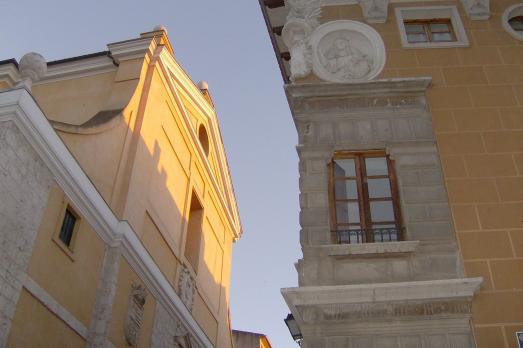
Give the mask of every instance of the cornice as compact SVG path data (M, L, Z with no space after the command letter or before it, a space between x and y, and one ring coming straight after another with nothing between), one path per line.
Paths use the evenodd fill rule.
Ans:
M46 75L39 81L33 84L37 85L69 79L73 79L93 75L105 73L117 70L117 67L109 56L105 55L106 56L100 56L84 58L81 58L77 60L65 61L61 63L53 64L49 64Z
M155 40L149 36L144 38L140 38L111 43L107 45L111 55L116 63L117 64L123 61L127 60L143 58L148 53L152 55L157 45Z
M13 63L7 63L9 64L4 64L0 65L0 80L3 80L7 82L10 86L14 86L21 79L17 66Z
M53 129L46 117L28 91L22 88L11 90L0 92L0 123L6 121L13 121L49 168L58 184L85 220L105 243L112 247L120 247L125 258L155 296L171 315L181 319L201 347L214 347L153 260L127 221L119 221L110 208Z

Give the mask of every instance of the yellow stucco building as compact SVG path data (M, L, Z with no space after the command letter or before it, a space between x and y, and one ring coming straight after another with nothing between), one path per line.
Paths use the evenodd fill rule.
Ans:
M229 289L232 245L242 234L240 221L216 113L206 83L195 85L176 60L165 29L158 27L133 39L109 44L107 51L47 63L39 54L28 54L18 62L9 59L0 63L0 347L233 347L229 311Z
M285 83L285 89L299 136L301 229L300 238L304 256L298 263L299 287L281 290L301 330L304 347L439 347L517 348L523 341L523 308L523 4L518 0L259 0Z

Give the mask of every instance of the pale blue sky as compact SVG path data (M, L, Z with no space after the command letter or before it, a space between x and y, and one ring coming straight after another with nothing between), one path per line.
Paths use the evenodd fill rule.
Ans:
M204 80L208 82L218 113L244 229L244 237L234 246L231 301L232 325L236 329L266 333L275 348L293 348L298 346L291 339L283 320L288 312L279 288L297 285L297 275L293 265L302 254L299 247L298 200L298 168L295 147L297 140L296 133L282 87L282 81L257 0L170 0L154 1L118 0L114 1L36 0L0 0L0 59L15 58L19 60L24 53L31 51L40 52L48 61L106 50L107 43L133 38L159 24L166 25L177 58L195 81Z

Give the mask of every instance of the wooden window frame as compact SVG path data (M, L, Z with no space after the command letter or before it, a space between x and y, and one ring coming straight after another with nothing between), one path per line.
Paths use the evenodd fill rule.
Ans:
M371 150L367 151L340 151L335 153L329 164L329 199L332 242L339 243L338 234L341 226L353 226L358 225L365 234L365 240L361 243L370 243L374 242L374 234L371 232L374 225L395 225L398 232L397 239L398 241L403 239L402 232L402 221L397 180L394 168L394 162L386 152L382 150ZM360 222L356 223L338 224L337 221L336 203L341 201L358 202ZM394 221L388 221L372 222L370 207L372 201L392 201L394 216ZM347 199L337 200L335 194L335 180L346 179L356 180L358 196L358 199ZM390 185L391 193L391 198L369 198L368 179L383 179L388 177ZM334 161L338 159L354 159L355 165L355 177L334 177ZM378 175L368 176L366 172L365 158L385 158L387 162L387 171L388 175Z
M79 233L80 227L82 221L81 217L76 210L68 201L64 199L61 206L61 212L57 221L56 225L55 230L51 239L67 256L71 261L75 261L74 253L76 246L77 238ZM74 216L76 220L73 229L71 239L68 246L60 237L61 231L64 221L67 212Z
M407 39L409 34L407 30L407 25L423 25L424 33L427 37L427 41L419 41L413 42L409 41L407 42L411 44L426 43L440 43L457 42L457 36L454 29L452 21L450 18L439 18L435 19L422 19L404 20L404 24L405 32ZM449 27L449 31L442 31L434 32L430 30L430 24L445 24ZM450 33L452 39L443 41L439 40L433 40L433 33Z

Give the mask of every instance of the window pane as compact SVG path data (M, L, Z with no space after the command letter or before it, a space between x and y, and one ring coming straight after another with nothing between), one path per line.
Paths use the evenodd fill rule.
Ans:
M335 195L336 199L357 199L358 197L356 180L348 179L350 180L335 180Z
M405 24L405 29L408 34L415 33L423 33L425 32L424 27L423 25L419 24Z
M372 221L376 222L383 221L395 221L394 216L393 205L392 201L387 201L383 202L371 202L370 204Z
M75 216L68 210L66 210L61 228L59 236L59 238L66 246L70 246L76 220Z
M432 36L432 41L437 42L444 42L453 41L452 35L449 33L433 33Z
M354 202L336 202L336 216L338 224L349 223L359 223L360 219L359 214L359 208L358 203Z
M509 20L509 23L512 28L517 31L523 31L523 18L517 17L516 17Z
M334 161L334 176L337 177L351 177L356 176L355 171L355 164L354 159L338 159Z
M430 23L430 28L431 32L451 32L449 24L445 23L432 23L431 25Z
M409 43L423 42L427 42L428 40L426 34L407 34L407 39Z
M377 157L375 158L367 158L365 159L366 167L366 172L367 176L384 175L388 175L388 171L386 158L384 157Z
M378 198L391 197L391 194L390 183L389 179L368 179L368 187L369 197L372 198Z

